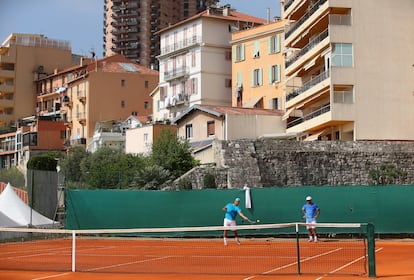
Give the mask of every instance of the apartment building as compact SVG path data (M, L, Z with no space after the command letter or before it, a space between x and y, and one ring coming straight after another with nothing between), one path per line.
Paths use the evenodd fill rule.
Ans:
M218 0L171 0L167 1L157 0L105 0L104 7L104 33L103 40L104 56L110 56L114 54L120 54L145 66L158 70L158 62L156 58L160 51L160 40L159 36L156 32L162 29L194 15L206 9L206 7L215 4Z
M17 165L21 171L26 171L26 166L28 161L33 154L41 154L50 151L63 151L66 132L66 128L63 122L58 122L47 117L39 117L32 116L20 119L19 118L16 131L4 134L0 134L0 169L7 169Z
M238 12L228 5L223 7L210 7L205 11L160 31L161 41L161 53L158 57L160 65L159 92L158 104L153 105L160 109L153 115L162 116L162 120L171 120L178 116L185 110L195 104L226 105L231 107L232 97L231 40L231 36L234 31L250 28L264 24L267 20L254 17Z
M284 0L282 4L282 16L287 25L284 42L286 54L285 72L286 78L286 98L287 132L301 133L308 140L414 140L414 131L406 124L414 121L414 98L413 94L414 86L414 54L413 50L414 40L414 26L413 22L414 4L412 0L391 1L387 0Z
M48 73L52 73L56 69L69 67L74 64L72 56L70 43L68 41L52 39L40 34L27 34L13 33L0 45L0 131L16 131L16 121L21 118L35 114L35 107L34 81L40 77Z
M233 33L231 42L232 48L232 89L233 93L232 98L232 106L244 108L284 109L284 87L283 85L284 71L283 39L284 35L284 21L277 19L276 21L250 29L238 31Z
M124 120L131 116L149 118L152 112L152 101L148 94L156 87L158 80L158 72L134 63L119 54L97 60L91 58L82 60L80 65L62 70L37 80L37 111L40 116L56 116L55 119L60 119L66 124L66 146L77 145L83 145L87 147L94 134L96 122L112 120Z

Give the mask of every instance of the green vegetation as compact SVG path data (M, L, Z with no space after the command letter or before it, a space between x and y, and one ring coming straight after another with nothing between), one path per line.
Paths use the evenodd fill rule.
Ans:
M13 186L18 187L24 189L25 187L25 179L23 174L15 167L8 169L0 169L0 181L2 182L9 183Z
M371 183L375 185L401 184L404 183L407 177L407 172L404 171L396 167L395 165L391 164L383 164L378 167L371 168L369 171L369 175Z
M204 175L203 180L203 184L204 188L209 189L215 189L217 188L215 180L215 176L213 174L209 173L208 173Z
M159 138L153 145L152 153L149 156L126 154L120 151L107 148L102 148L92 154L87 152L82 146L76 146L70 149L67 156L60 161L60 166L63 173L65 175L67 187L72 188L105 189L147 189L152 190L161 189L167 186L175 179L179 177L192 168L198 163L193 157L189 149L189 143L176 138L174 134L171 133L167 130L163 130Z
M27 164L27 168L33 170L55 171L56 171L57 163L57 159L58 159L60 155L56 153L50 152L50 153L39 155L32 156L29 160Z

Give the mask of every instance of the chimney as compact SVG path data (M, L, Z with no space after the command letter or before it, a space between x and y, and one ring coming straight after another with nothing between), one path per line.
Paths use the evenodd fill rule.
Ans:
M223 7L223 16L230 16L231 12L230 11L230 7L232 7L228 4L224 6Z

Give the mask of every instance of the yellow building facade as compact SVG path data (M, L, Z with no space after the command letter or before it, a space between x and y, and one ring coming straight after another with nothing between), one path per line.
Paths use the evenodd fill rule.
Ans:
M284 71L283 42L284 22L279 20L261 26L232 33L232 50L232 106L246 108L279 109L284 109L284 92L283 83Z

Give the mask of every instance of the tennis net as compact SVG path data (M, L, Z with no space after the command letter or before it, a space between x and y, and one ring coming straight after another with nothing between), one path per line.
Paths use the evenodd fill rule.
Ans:
M227 247L223 241L223 226L199 227L79 230L19 228L0 228L0 270L33 270L117 273L158 274L191 274L242 275L248 277L256 275L301 274L334 274L375 276L374 235L372 225L339 223L331 224L316 223L319 237L318 242L308 242L306 224L301 223L242 225L228 228ZM237 230L241 244L236 243L233 230Z

